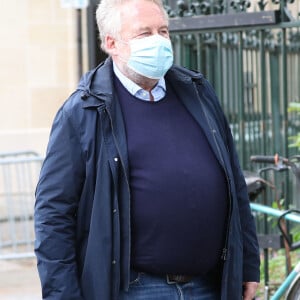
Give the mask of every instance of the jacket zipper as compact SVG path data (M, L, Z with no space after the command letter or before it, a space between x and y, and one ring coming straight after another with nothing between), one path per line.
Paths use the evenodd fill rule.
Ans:
M206 109L202 103L201 100L197 86L195 86L196 92L198 96L199 102L203 110L204 115L212 133L214 142L216 146L221 164L224 171L228 188L229 200L228 220L225 239L224 248L222 249L221 260L225 261L227 258L228 247L229 231L231 221L232 211L232 201L230 181L225 165L218 142L215 135L217 130L213 128L209 119ZM193 85L196 85L195 81Z
M128 191L129 199L131 198L131 194L130 190L129 179L128 179L124 163L121 155L120 154L121 152L118 146L117 139L114 132L114 128L111 115L105 104L105 106L102 109L108 116L112 132L113 140L114 138L115 145L119 154L119 157L120 161L124 174L127 186ZM130 277L130 267L131 247L131 235L130 230L131 232L131 228L130 213L131 215L130 208L130 202L129 204L129 222L128 226L129 238L129 247L128 252L129 256L127 269L128 271L128 277L129 275ZM101 101L103 100L96 95L90 92L87 93ZM129 277L128 278L128 282L126 284L127 289L129 285Z
M113 138L115 143L115 145L119 154L119 157L124 174L128 190L129 198L130 200L131 196L130 187L129 182L125 168L125 165L120 154L121 152L118 145L117 140L117 139L114 132L114 128L111 115L108 109L105 106L104 111L108 115L110 123L110 124L112 131ZM129 222L128 226L129 238L129 251L128 249L129 256L127 269L130 273L130 266L131 248L131 235L130 230L131 232L130 211L130 202L129 204ZM128 274L129 276L129 272ZM128 283L127 284L128 286Z

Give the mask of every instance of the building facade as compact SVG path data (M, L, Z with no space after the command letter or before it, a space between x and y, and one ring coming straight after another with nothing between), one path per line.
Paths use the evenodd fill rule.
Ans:
M0 90L0 153L15 151L33 150L44 156L51 124L57 110L76 86L78 80L77 63L76 11L77 10L62 8L59 0L13 0L7 1L1 0L0 5L0 17L1 21L0 32L0 67L1 71Z

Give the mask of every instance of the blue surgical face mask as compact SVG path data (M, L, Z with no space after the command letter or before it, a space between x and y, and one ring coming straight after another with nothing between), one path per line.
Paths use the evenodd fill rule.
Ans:
M164 76L171 66L173 62L173 55L172 46L170 40L159 35L153 35L143 38L130 40L129 42L131 53L130 57L127 63L128 67L137 73L151 79L158 79Z

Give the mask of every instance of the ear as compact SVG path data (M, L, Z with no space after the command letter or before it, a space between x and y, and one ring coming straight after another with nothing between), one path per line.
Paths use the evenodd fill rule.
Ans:
M107 35L105 38L105 42L106 48L110 55L116 55L117 51L116 46L116 42L115 38L111 37L113 36Z

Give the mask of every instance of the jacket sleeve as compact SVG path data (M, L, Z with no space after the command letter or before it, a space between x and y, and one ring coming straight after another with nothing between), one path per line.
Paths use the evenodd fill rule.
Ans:
M63 106L56 115L51 132L45 160L42 167L38 184L36 190L36 198L34 218L36 239L35 242L35 252L37 257L38 269L42 287L43 299L52 300L82 299L79 282L76 260L76 250L75 246L76 228L76 213L84 176L84 166L78 134L79 130L75 128L71 119L71 115Z
M233 179L237 197L237 203L239 211L240 220L243 242L243 281L248 282L252 281L256 282L260 282L260 264L259 249L254 219L251 213L250 204L245 179L240 165L238 156L230 127L213 89L207 81L207 86L211 94L214 95L216 101L213 101L215 114L220 120L222 124L220 129L222 130L225 138L225 142L227 146L227 150L230 160L233 175Z
M257 239L256 228L254 218L251 212L250 205L249 197L248 196L247 187L243 173L240 166L237 154L235 150L235 147L231 133L228 133L229 139L229 143L233 172L236 189L239 211L241 225L242 229L243 239L243 282L247 282L252 281L259 282L260 278L259 265L260 267L259 248Z
M239 161L232 135L229 126L226 120L227 144L229 148L229 152L233 173L237 197L237 201L239 212L241 227L243 238L243 282L260 282L260 273L259 269L260 263L259 251L259 247L257 239L256 228L253 216L251 212L249 199L245 180Z

